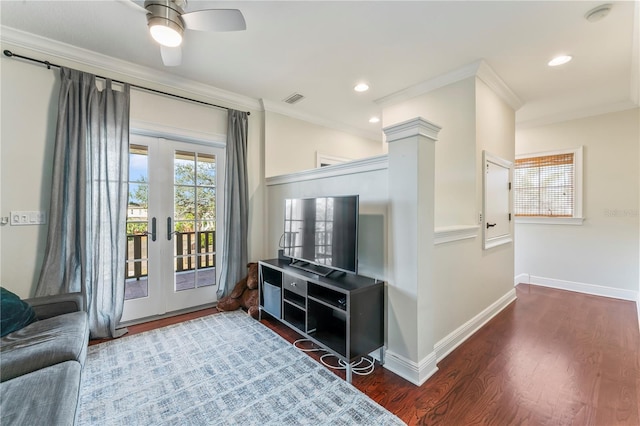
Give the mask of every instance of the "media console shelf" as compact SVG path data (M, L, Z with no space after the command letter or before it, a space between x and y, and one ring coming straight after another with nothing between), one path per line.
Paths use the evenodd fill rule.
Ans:
M380 361L384 362L383 352L384 338L383 329L384 283L374 279L350 274L340 273L324 276L290 266L287 259L272 259L259 261L259 319L265 312L302 334L346 363L346 380L351 383L352 376L351 363L376 350L380 349Z

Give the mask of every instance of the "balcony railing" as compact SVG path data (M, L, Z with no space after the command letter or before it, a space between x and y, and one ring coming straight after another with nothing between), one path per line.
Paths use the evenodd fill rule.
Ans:
M178 272L215 267L215 231L201 231L199 232L178 232L174 235L175 247L175 253L174 270ZM144 234L127 234L126 259L126 279L145 277L147 276L147 253L148 237Z

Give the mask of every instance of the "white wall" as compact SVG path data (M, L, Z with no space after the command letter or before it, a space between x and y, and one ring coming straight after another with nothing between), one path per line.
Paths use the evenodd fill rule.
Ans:
M559 280L556 284L573 286L580 291L594 291L598 294L635 299L638 291L639 275L639 173L640 109L624 111L548 125L536 128L520 129L516 132L516 154L522 154L584 146L583 209L585 220L582 226L526 224L516 224L516 246L515 275L530 274L532 282L550 280Z
M511 243L486 250L482 250L482 230L478 229L477 238L458 241L448 244L437 245L435 253L435 273L437 278L436 295L438 301L435 305L436 330L435 334L438 341L444 338L512 290L514 269L514 247ZM482 210L482 188L483 178L482 155L483 149L507 161L514 161L515 112L480 80L476 78L475 87L476 117L475 122L476 144L474 148L474 195L469 215L476 214ZM458 224L472 224L475 222L464 222Z
M0 148L1 154L0 194L2 209L0 216L8 217L11 210L48 210L49 204L53 149L52 141L54 136L57 111L57 94L59 87L55 74L47 69L3 58L1 81L1 118ZM2 251L0 284L22 297L32 296L38 279L46 242L47 225L27 226L17 226L3 225L0 229Z
M2 64L1 86L0 181L0 216L8 216L11 210L49 210L53 148L56 124L59 71L3 57ZM191 137L224 142L226 137L227 115L226 110L199 105L135 90L131 91L131 115L132 127L145 128L157 128ZM13 226L5 225L0 228L0 245L2 255L0 259L0 284L23 297L33 296L38 279L46 240L47 226ZM249 119L249 144L248 149L250 208L250 225L249 258L255 260L262 258L264 253L264 230L262 209L264 205L263 130L263 112L253 111ZM89 69L82 65L55 60L61 64L103 75L100 69ZM34 54L21 47L21 53L28 55Z
M383 114L384 126L409 119L413 116L418 115L442 127L436 143L435 194L435 228L477 225L478 214L482 209L482 155L483 149L510 162L514 159L515 114L513 109L484 84L479 78L471 77L384 109ZM482 249L481 232L478 228L477 237L435 246L435 285L434 289L435 331L436 340L442 339L513 289L513 243L487 250Z
M383 128L393 131L391 126L420 117L442 128L437 135L434 163L424 162L418 167L434 167L434 193L433 202L435 235L450 231L461 239L435 245L428 258L417 260L418 264L434 265L422 270L416 265L408 265L417 269L417 295L406 294L407 314L417 306L417 327L406 327L399 330L400 336L388 336L389 349L388 366L398 373L418 384L435 371L435 360L445 356L486 321L515 299L513 284L514 245L510 242L484 251L477 214L482 210L482 188L483 176L482 155L485 150L508 161L514 160L515 116L513 108L486 85L481 79L474 76L397 103L383 106ZM403 283L396 283L393 271L401 264L390 253L387 259L389 279L389 299L402 293ZM402 242L394 240L399 235L394 228L389 230L389 247ZM389 176L392 174L392 156L397 154L401 157L407 153L394 153L392 144L389 151ZM391 316L388 320L389 334L394 331ZM408 191L416 190L407 182Z
M436 227L475 223L476 189L475 114L476 110L475 93L475 78L471 77L383 109L383 127L402 122L417 117L421 117L441 127L436 144L435 189L435 221Z
M265 116L265 167L266 177L281 175L316 168L316 157L317 153L354 160L376 156L386 153L386 144L382 143L382 134L379 140L372 140L308 122L277 113L266 111Z

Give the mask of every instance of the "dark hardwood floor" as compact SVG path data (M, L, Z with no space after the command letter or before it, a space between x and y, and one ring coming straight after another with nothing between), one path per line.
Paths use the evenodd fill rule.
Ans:
M437 365L440 370L419 388L380 366L369 376L353 376L354 385L408 424L449 425L640 425L640 337L634 303L540 287L521 284L516 287L518 299ZM132 334L217 312L214 308L129 327ZM301 337L275 320L264 319L263 323L291 342ZM312 352L308 354L317 359L321 353ZM343 378L345 372L335 371Z

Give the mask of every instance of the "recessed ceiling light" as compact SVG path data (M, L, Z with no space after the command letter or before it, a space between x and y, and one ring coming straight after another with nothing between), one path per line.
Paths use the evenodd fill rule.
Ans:
M363 92L368 90L369 88L368 84L364 83L358 83L354 88L355 91L359 92Z
M590 22L596 22L602 19L608 15L612 8L612 4L603 4L592 9L588 11L585 15L585 19Z
M380 121L379 117L372 117L369 119L369 123L378 123Z
M567 63L572 60L572 56L566 55L562 55L554 58L548 62L548 66L553 66L551 67L562 65Z

